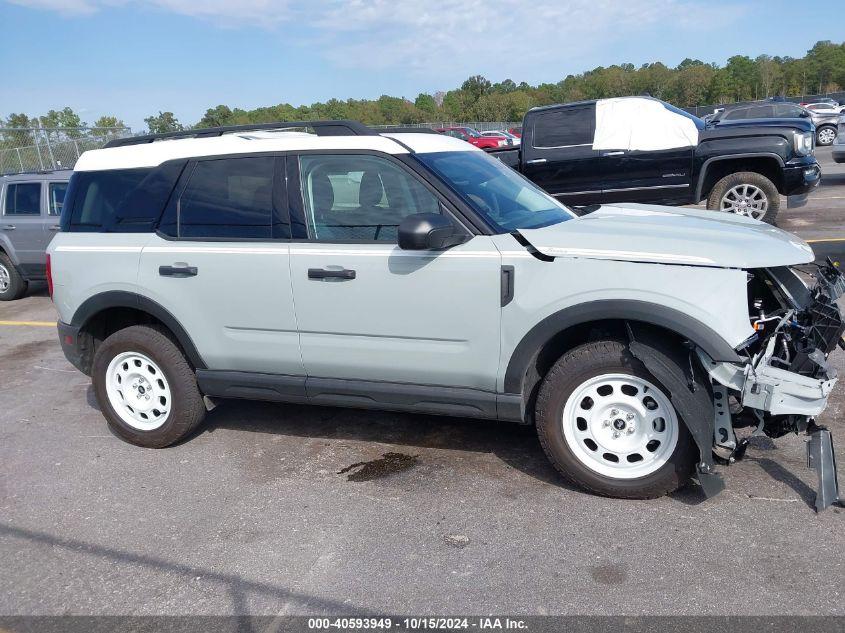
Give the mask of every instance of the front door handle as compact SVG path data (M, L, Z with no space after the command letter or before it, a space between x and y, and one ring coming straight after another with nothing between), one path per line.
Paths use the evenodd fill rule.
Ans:
M0 225L0 229L8 231L15 230L16 228L16 226L12 225L2 225L1 227Z
M198 268L190 266L159 266L159 275L179 278L192 277L198 275Z
M614 151L610 152L606 152L601 154L603 157L616 156L624 155L626 153L623 151Z
M329 279L352 280L356 278L356 271L347 269L335 270L315 268L308 268L308 279Z
M526 164L535 164L546 163L548 159L544 158L537 158L539 159L534 159L526 161Z
M61 228L60 225L52 225L48 227L50 231L60 231Z

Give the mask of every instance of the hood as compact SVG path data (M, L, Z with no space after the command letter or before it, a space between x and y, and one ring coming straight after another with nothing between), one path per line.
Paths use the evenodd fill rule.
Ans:
M522 229L518 232L541 254L554 257L575 257L657 263L750 269L801 264L814 261L813 251L807 243L795 236L770 225L752 219L725 213L652 205L627 204L623 205L605 205L587 215L540 229Z
M757 119L716 120L708 123L708 127L701 133L702 138L710 136L718 136L719 130L728 130L745 131L749 128L790 128L802 131L812 131L814 126L813 121L809 118L763 118Z

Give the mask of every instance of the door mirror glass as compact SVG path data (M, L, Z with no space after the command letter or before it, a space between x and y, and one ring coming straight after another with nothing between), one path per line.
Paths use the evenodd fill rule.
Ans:
M400 248L404 250L440 250L461 243L464 237L446 216L440 214L426 213L420 213L407 216L400 223L398 229L398 243Z

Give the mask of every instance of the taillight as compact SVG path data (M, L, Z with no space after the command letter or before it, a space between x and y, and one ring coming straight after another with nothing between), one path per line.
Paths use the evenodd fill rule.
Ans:
M46 265L46 273L48 288L49 295L52 300L54 288L53 283L51 262L51 258L50 254L47 254Z

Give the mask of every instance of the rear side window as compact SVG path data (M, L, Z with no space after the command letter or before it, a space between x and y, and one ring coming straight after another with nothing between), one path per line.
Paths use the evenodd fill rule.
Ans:
M275 165L275 158L270 156L209 160L197 162L179 202L177 236L185 238L214 238L271 239L273 234L273 188Z
M48 214L51 216L60 216L64 202L67 188L67 183L50 183L48 190Z
M41 203L41 182L34 183L9 183L6 188L5 209L5 215L30 216L36 216L40 215Z
M596 121L595 110L595 103L586 105L569 107L538 113L534 122L534 134L533 147L538 148L554 148L578 145L592 145L595 132Z
M184 166L186 161L173 161L157 167L83 172L75 172L71 177L62 211L62 230L72 232L152 232Z

